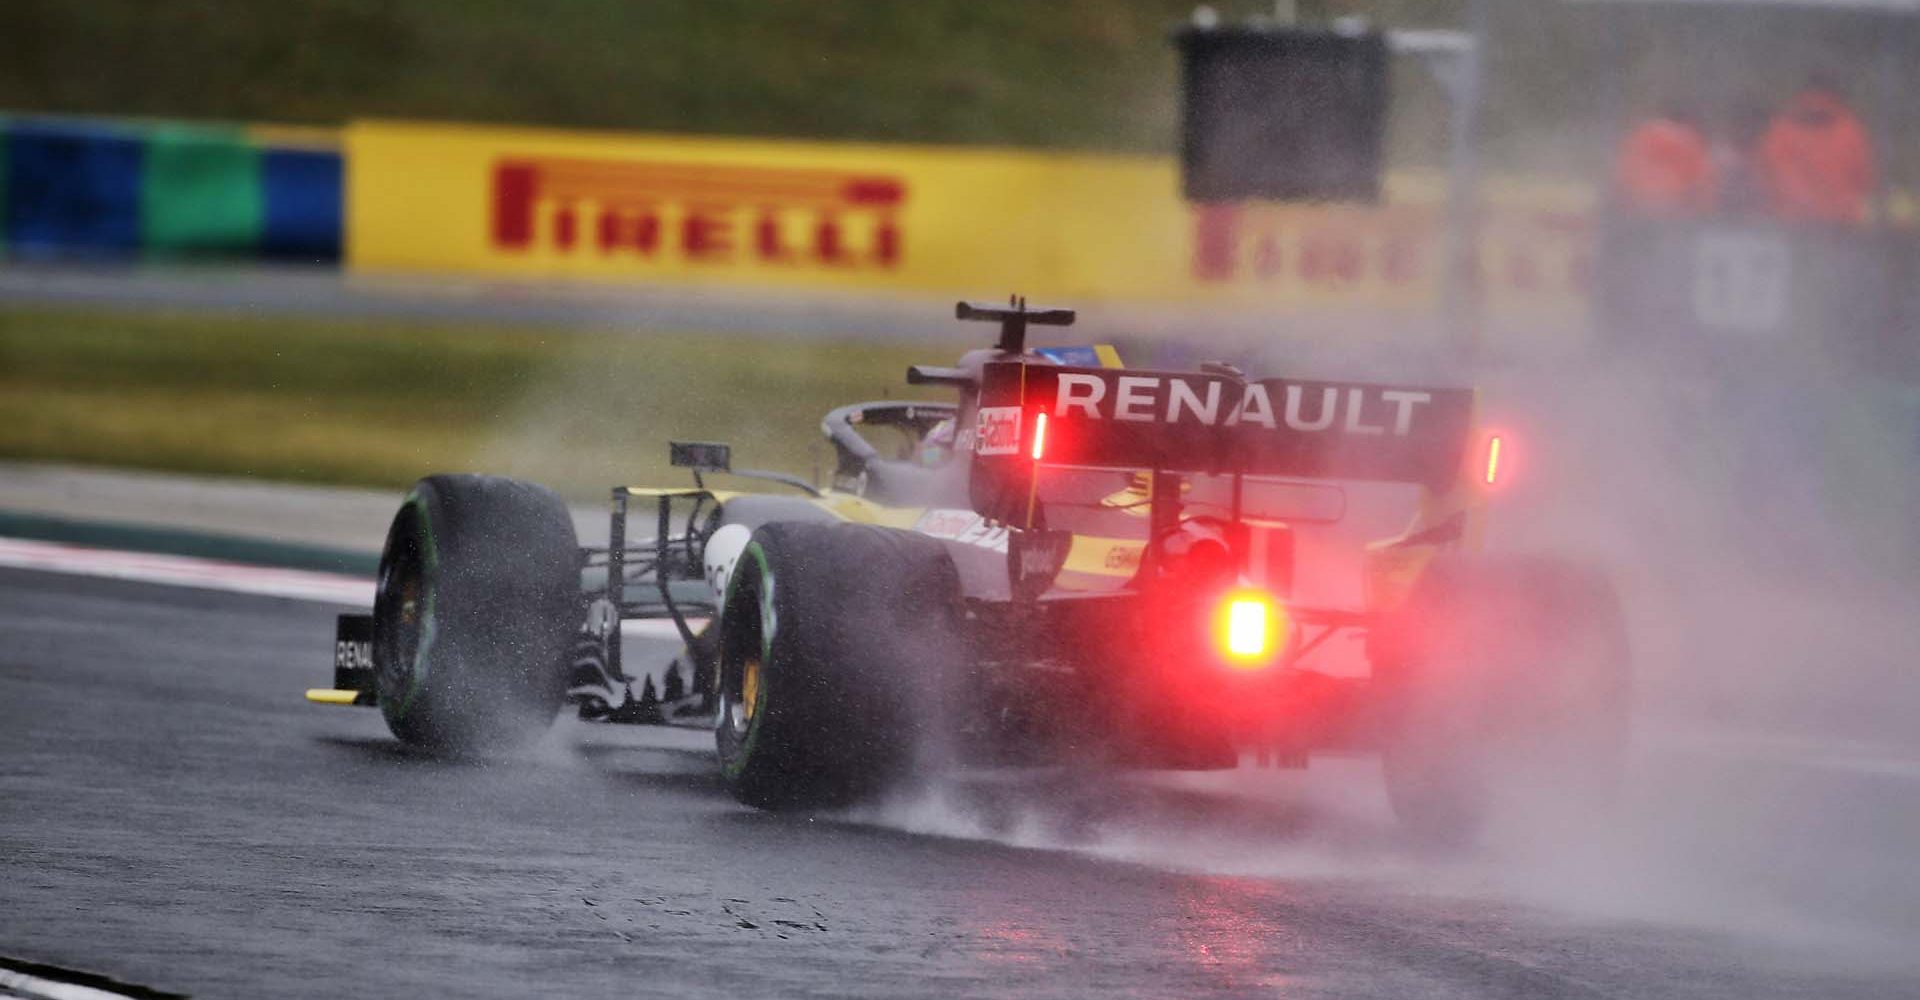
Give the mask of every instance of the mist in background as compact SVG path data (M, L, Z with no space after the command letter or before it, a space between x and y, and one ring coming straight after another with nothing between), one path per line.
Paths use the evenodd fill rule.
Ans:
M1112 306L1074 333L1087 341L1136 334L1136 365L1225 356L1260 374L1482 384L1489 417L1510 433L1511 487L1495 502L1493 548L1575 554L1605 566L1622 589L1635 656L1636 746L1619 814L1606 824L1570 829L1554 817L1522 817L1478 855L1436 858L1397 836L1371 761L1323 760L1305 775L1248 769L1219 775L936 785L854 818L930 833L987 838L1221 874L1370 880L1411 892L1499 894L1607 919L1670 920L1891 963L1920 932L1920 804L1920 608L1920 394L1912 378L1819 341L1695 343L1669 330L1598 330L1590 343L1498 344L1474 359L1371 314L1318 318L1257 312L1226 321L1167 308L1151 328ZM0 5L0 109L333 124L367 116L896 141L988 143L1166 152L1177 133L1169 27L1189 14L1191 2L750 4L581 2L543 9L421 1L309 0L284 4L16 0ZM415 422L485 428L466 456L478 467L604 489L660 462L668 436L733 441L744 464L792 464L823 406L900 390L899 383L846 374L873 352L855 344L786 354L782 367L742 360L724 336L665 339L641 331L622 341L558 332L538 363L478 361L461 373L486 399L443 411L375 410L382 423L340 432L348 440ZM1496 0L1487 132L1489 166L1601 177L1624 121L1678 91L1720 116L1742 100L1776 101L1817 72L1834 75L1877 123L1890 176L1907 179L1915 111L1882 102L1872 53L1889 33L1875 20L1804 29L1796 14L1745 11L1739 18ZM1416 65L1397 65L1391 147L1396 163L1438 163L1447 115L1437 84ZM1307 14L1363 14L1400 27L1457 25L1461 2L1302 3ZM958 349L929 345L885 364L948 362ZM684 373L724 355L731 365L693 380ZM178 380L204 392L207 368L189 367ZM255 417L224 424L273 432L281 429ZM333 390L374 384L358 370ZM151 384L154 367L118 362ZM1218 4L1230 16L1266 6ZM244 370L233 382L277 384Z
M1358 880L1386 892L1508 898L1586 920L1657 921L1750 942L1755 965L1913 968L1907 944L1920 930L1920 873L1911 838L1920 825L1920 710L1920 617L1914 614L1920 576L1920 395L1905 381L1815 339L1715 343L1643 330L1625 344L1601 335L1590 349L1507 352L1470 362L1446 351L1392 348L1370 339L1280 341L1230 355L1260 374L1480 384L1487 421L1507 432L1507 485L1491 503L1489 549L1561 554L1603 565L1619 586L1628 617L1636 700L1629 770L1617 808L1596 823L1510 802L1476 851L1438 854L1407 838L1394 824L1372 759L1322 756L1305 773L1258 769L1131 778L1065 773L1025 784L1000 778L934 783L854 818L921 832L1080 852L1214 874Z

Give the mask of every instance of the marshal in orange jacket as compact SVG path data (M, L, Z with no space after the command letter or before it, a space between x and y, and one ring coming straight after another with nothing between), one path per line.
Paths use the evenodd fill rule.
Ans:
M1638 126L1623 142L1616 167L1615 184L1630 206L1646 214L1664 216L1693 216L1711 212L1718 206L1719 178L1706 137L1693 125L1672 117L1657 117Z
M1775 116L1762 139L1757 156L1760 179L1769 210L1780 219L1864 223L1878 179L1870 139L1862 122L1838 95L1822 88L1810 88L1796 97Z

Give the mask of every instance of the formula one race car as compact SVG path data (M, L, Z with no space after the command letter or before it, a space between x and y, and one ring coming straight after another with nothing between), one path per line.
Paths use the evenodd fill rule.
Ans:
M570 699L584 719L714 727L723 778L741 801L763 808L820 808L855 802L922 768L1074 760L1142 768L1234 768L1245 750L1296 767L1323 749L1381 750L1391 801L1404 822L1435 835L1469 834L1506 787L1546 773L1555 791L1588 795L1608 784L1624 753L1628 656L1618 601L1604 577L1560 560L1475 555L1489 492L1500 476L1501 437L1476 429L1473 390L1247 377L1227 364L1181 373L1121 369L1111 348L1027 349L1027 327L1071 325L1071 310L1031 309L1017 299L1006 309L960 303L957 317L1000 324L996 346L968 353L955 368L912 366L908 383L952 387L958 402L866 402L834 409L822 423L838 461L828 488L780 474L733 469L725 444L672 443L672 464L691 470L690 488L614 488L608 546L581 548L566 505L542 486L482 475L438 475L419 481L394 518L384 549L372 615L340 618L334 688L308 692L313 701L377 706L400 741L452 754L484 750L541 733ZM1394 484L1416 501L1413 524L1395 537L1341 546L1314 539L1346 518L1348 490ZM622 655L622 622L669 621L683 648L673 661L635 672ZM1309 599L1295 581L1341 571L1363 583L1353 607ZM740 493L707 485L718 474L775 482L779 493ZM1319 669L1341 648L1360 670ZM633 539L636 505L652 533Z

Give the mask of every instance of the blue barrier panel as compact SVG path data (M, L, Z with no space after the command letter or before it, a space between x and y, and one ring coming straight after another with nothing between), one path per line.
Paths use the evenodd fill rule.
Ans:
M265 207L260 250L264 256L307 261L337 262L341 255L343 226L342 197L342 157L338 152L285 149L269 149L262 152L261 167Z
M8 164L8 144L6 140L6 134L9 124L7 119L0 117L0 250L4 249L7 236L8 222L7 197L9 169Z
M130 255L138 249L141 236L141 192L143 144L137 137L103 128L16 122L10 125L5 138L8 169L5 233L16 256Z

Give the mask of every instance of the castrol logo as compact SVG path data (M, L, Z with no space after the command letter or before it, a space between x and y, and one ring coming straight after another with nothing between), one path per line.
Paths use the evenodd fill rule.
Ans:
M975 453L982 456L1009 455L1019 452L1022 410L1019 406L1007 407L983 407L978 411Z

